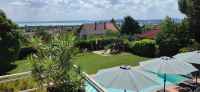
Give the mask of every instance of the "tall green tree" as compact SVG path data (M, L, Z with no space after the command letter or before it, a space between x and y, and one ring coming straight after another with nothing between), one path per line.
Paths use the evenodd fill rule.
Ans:
M168 56L172 56L178 52L180 48L187 46L190 42L190 35L188 31L188 25L187 21L184 20L182 23L178 24L173 21L170 17L167 17L161 24L161 31L156 37L156 42L159 46L160 55Z
M9 19L7 18L5 13L1 10L0 11L0 66L1 64L0 69L0 74L3 74L11 68L10 63L11 62L15 60L17 58L19 50L20 50L20 39L19 41L20 36L18 32L17 31L13 31L17 28L17 25Z
M192 33L194 33L194 36L197 41L200 42L200 6L199 8L200 4L200 0L179 0L178 2L180 11L186 15L189 21L189 28Z
M132 35L139 33L140 33L140 27L139 23L130 16L128 16L124 18L124 21L121 28L121 34Z

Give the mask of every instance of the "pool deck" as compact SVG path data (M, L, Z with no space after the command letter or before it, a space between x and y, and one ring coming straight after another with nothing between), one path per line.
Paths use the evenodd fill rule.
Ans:
M167 89L167 92L179 92L178 89L180 87L176 86L169 86L165 89Z
M95 79L96 74L93 74L88 76L92 77L91 78Z

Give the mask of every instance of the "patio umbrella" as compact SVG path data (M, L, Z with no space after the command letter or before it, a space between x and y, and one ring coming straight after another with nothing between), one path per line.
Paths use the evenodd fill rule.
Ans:
M200 64L200 51L195 51L191 52L181 53L174 56L173 57L181 61L184 61L189 63Z
M123 89L124 91L129 90L131 90L137 92L141 91L143 89L156 85L161 85L156 81L154 81L157 76L155 75L154 74L139 70L140 69L134 69L129 66L122 66L120 67L116 67L108 69L100 70L97 74L95 78L97 82L98 82L103 86L108 88Z
M165 75L170 74L175 74L186 75L192 72L197 71L197 69L190 64L188 63L179 61L176 59L168 57L163 57L154 59L144 62L140 62L141 69L142 67L144 70L159 74L163 75L164 77L164 90L165 92L166 81L167 77L166 79L167 76Z
M191 52L181 53L174 56L172 56L180 61L185 62L186 62L194 64L200 64L200 51L195 51ZM196 75L196 84L197 82L197 73Z

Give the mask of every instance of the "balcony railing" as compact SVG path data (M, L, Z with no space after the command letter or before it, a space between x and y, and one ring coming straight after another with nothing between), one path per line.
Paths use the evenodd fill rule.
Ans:
M31 71L26 72L19 73L8 75L0 76L0 84L3 83L5 83L18 80L23 79L24 79L31 76L32 72L31 74ZM88 84L89 82L89 85L93 87L97 92L107 92L105 88L104 88L99 84L92 78L86 73L84 72L80 72L83 77ZM21 92L31 92L35 90L37 90L37 88L31 88L33 89L28 89L20 91ZM79 69L78 68L75 64L74 67L75 69ZM88 92L87 89L86 92Z

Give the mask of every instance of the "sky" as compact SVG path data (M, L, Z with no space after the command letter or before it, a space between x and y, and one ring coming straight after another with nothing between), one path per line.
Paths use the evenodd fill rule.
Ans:
M78 20L105 20L113 18L117 19L121 19L126 16L131 16L135 18L136 19L162 19L168 16L175 18L182 18L184 17L183 13L182 15L178 9L178 7L177 0L0 0L0 9L4 10L8 17L15 21L57 21Z

